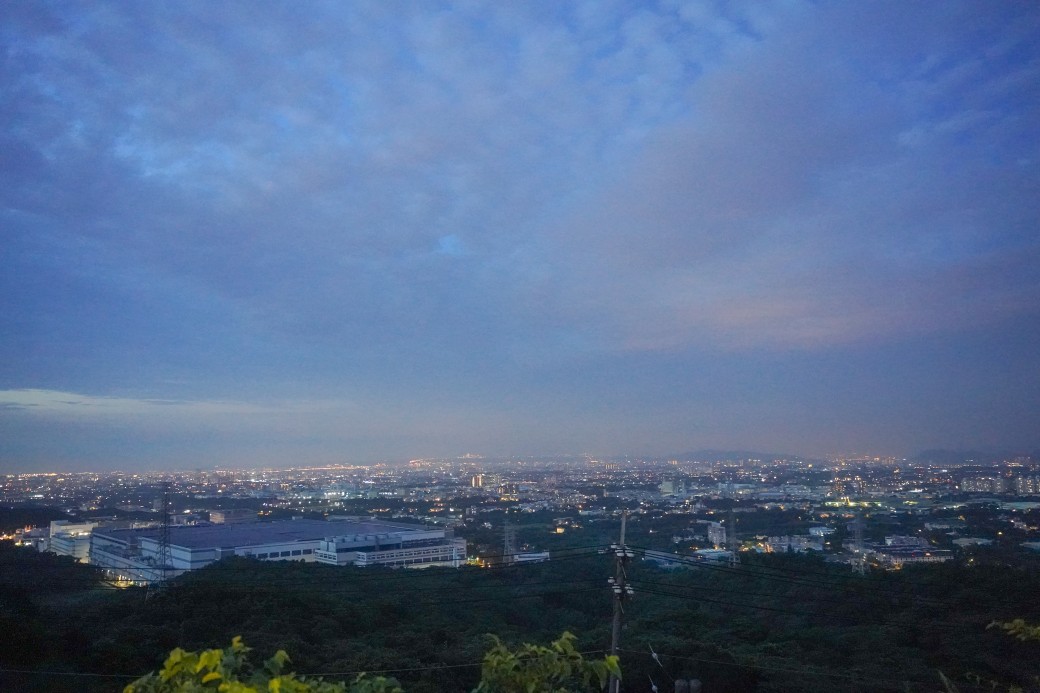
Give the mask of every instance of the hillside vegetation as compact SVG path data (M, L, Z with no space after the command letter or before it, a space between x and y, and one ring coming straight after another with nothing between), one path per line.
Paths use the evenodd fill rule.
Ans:
M294 671L308 675L334 674L343 681L362 672L395 677L409 693L471 690L479 683L481 662L493 633L507 644L552 642L565 630L576 634L580 650L597 657L608 647L611 604L606 578L613 572L609 557L590 549L574 549L549 562L494 569L463 568L399 571L229 559L178 579L161 591L105 587L89 567L22 549L0 548L0 617L3 690L115 691L146 672L157 670L173 648L203 650L224 644L239 635L265 658L282 649L292 654ZM987 626L994 620L1040 622L1040 575L1031 569L947 564L865 576L804 556L768 555L748 558L740 568L703 567L663 570L635 560L627 571L636 594L626 607L620 659L627 681L654 681L660 686L677 678L701 678L707 691L936 691L940 669L955 682L979 680L1031 686L1038 673L1036 643L1017 640Z

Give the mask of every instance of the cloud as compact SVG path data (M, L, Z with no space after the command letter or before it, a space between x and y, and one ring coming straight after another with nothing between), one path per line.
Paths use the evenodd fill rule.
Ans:
M139 6L107 2L62 6L0 4L0 177L0 335L0 387L7 388L1 423L33 446L20 424L52 421L39 438L89 440L95 429L111 433L107 451L127 442L118 431L150 431L164 443L201 429L255 451L271 430L299 445L404 450L420 440L440 449L530 441L531 448L682 439L696 421L737 422L770 386L768 367L815 374L806 360L882 351L898 361L900 344L964 344L968 333L992 329L1016 355L1037 323L1040 113L1039 13L1032 7L987 3L681 3L663 2L308 4L305 8L237 2ZM805 392L801 377L774 386L755 414ZM851 389L899 368L833 368ZM121 398L74 393L150 393Z
M343 412L354 408L350 403L329 401L287 402L263 404L235 401L203 400L199 401L105 396L39 389L0 390L0 406L9 411L21 411L33 416L46 417L100 419L126 417L157 421L183 423L204 421L211 417L226 417L230 420L247 420L251 417L266 417L318 414L333 411Z
M688 77L704 51L719 51L715 30L683 22L667 7L634 11L624 4L587 9L405 6L377 3L295 12L230 3L221 7L137 10L103 3L56 16L43 9L13 9L6 37L13 57L4 74L5 118L17 156L7 160L6 208L51 223L54 246L90 243L99 254L142 267L146 275L193 284L239 313L233 317L275 332L349 341L354 348L398 338L397 325L452 323L454 307L492 300L500 302L491 312L508 312L512 294L495 280L527 242L528 227L598 178L601 164L638 145L652 128L682 113ZM447 237L467 249L468 272L453 274L426 251ZM430 292L431 283L452 286L452 290ZM460 324L446 324L446 335L459 333ZM32 272L31 261L16 272Z
M1040 89L1016 77L1017 90L990 92L1003 71L942 45L935 46L927 16L916 16L910 31L922 32L921 43L938 51L926 60L940 66L925 70L912 49L892 55L883 31L898 18L870 19L875 32L851 45L844 41L859 14L830 11L803 15L804 25L748 46L694 85L691 96L697 111L688 122L660 129L637 158L605 189L576 207L566 222L546 227L549 273L557 278L555 311L595 334L606 348L650 350L706 345L728 348L816 348L861 342L882 342L920 333L952 331L1014 319L1036 320L1040 281L1024 269L1040 259L1040 246L1026 221L1040 213L1038 198L1026 191L1040 188L1034 137ZM911 78L888 84L874 71L882 59ZM1023 50L1029 41L1021 32L1001 49L1008 54ZM1029 68L1040 79L1040 62ZM1021 22L1037 24L1031 14Z

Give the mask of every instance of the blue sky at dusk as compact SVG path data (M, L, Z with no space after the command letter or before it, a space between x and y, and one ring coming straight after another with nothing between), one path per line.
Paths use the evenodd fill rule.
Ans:
M1029 2L375 2L6 2L0 7L0 466L4 471L319 464L463 454L666 454L713 446L821 455L860 451L902 455L929 447L1040 450L1040 5Z

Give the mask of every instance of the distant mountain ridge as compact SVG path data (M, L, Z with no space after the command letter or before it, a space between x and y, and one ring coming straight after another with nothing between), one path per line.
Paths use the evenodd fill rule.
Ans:
M924 463L957 465L974 464L996 464L1018 457L1029 457L1035 460L1040 458L1040 454L1036 450L1031 453L1023 451L989 451L967 450L931 449L920 452L910 459L915 462Z
M668 456L669 459L712 460L738 460L755 459L768 460L781 459L811 462L826 462L821 458L817 458L806 456L782 453L762 452L743 450L730 450L705 449Z

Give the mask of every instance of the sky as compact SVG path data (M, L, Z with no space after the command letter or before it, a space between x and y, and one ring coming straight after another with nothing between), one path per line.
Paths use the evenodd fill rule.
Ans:
M1016 1L530 2L125 2L89 1L0 3L0 471L139 469L360 463L462 455L670 455L703 448L746 449L820 456L865 452L906 456L927 448L1037 451L1040 439L1040 4Z

